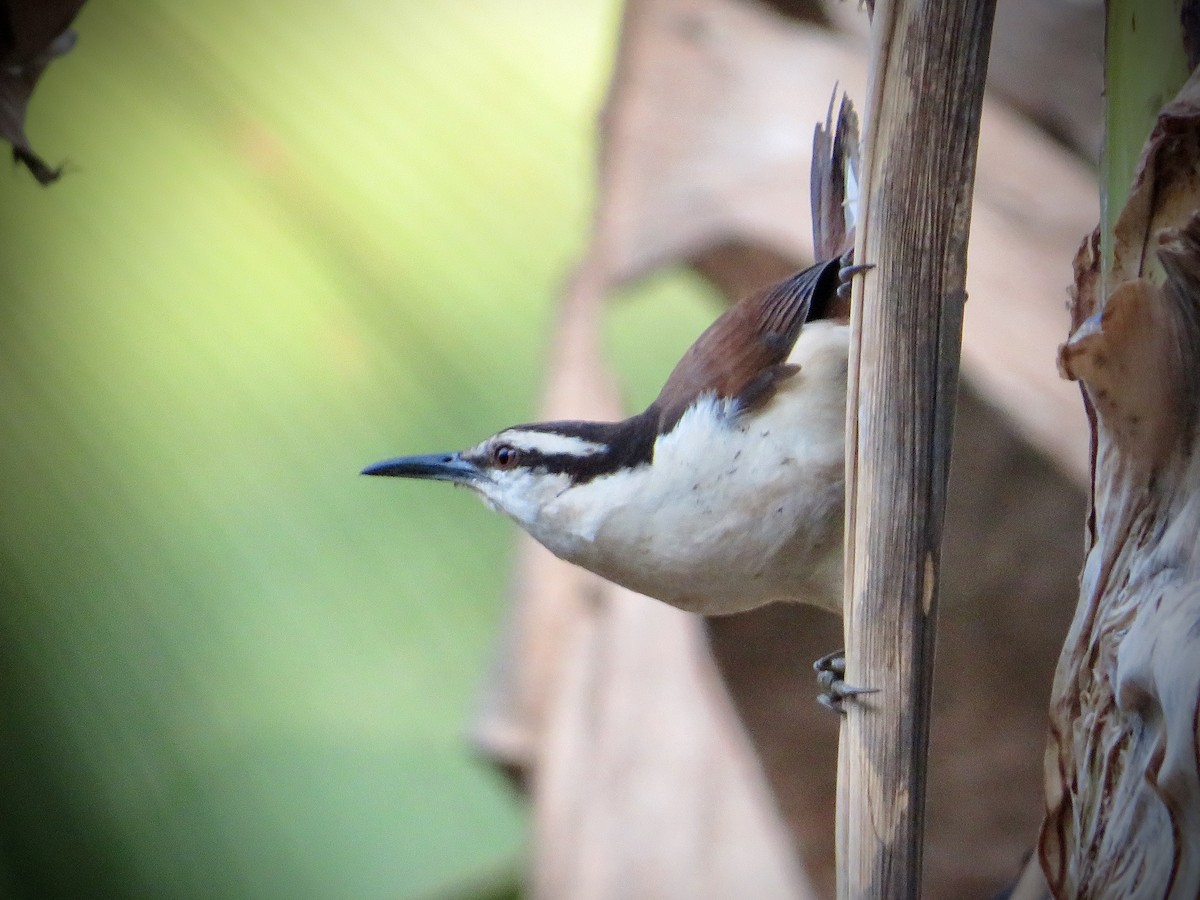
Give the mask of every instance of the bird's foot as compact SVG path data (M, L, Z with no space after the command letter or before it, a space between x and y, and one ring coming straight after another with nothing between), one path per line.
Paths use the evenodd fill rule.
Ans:
M837 291L838 296L843 299L849 296L852 288L852 280L854 276L867 272L874 268L874 264L851 264L850 254L846 254L842 259L842 265L838 272L839 280Z
M818 659L813 664L819 688L818 701L828 708L840 714L845 715L844 701L853 699L861 695L878 692L876 688L861 688L846 684L844 680L846 666L844 650L839 650Z

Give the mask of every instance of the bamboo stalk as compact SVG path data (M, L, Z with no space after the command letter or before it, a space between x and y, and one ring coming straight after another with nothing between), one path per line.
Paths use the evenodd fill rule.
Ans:
M880 690L847 705L839 756L838 821L838 897L850 900L919 896L926 766L940 548L960 350L968 232L980 114L995 0L880 0L874 14L856 258L876 268L856 281L848 417L845 628L849 683Z

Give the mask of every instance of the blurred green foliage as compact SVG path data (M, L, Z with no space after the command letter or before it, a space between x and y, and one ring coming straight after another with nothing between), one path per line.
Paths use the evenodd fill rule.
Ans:
M552 299L586 237L590 205L593 117L605 84L619 11L613 0L521 0L316 2L109 0L84 7L76 50L50 67L31 106L28 133L50 162L67 157L68 175L46 190L17 168L0 178L0 673L0 895L15 897L322 898L502 896L518 873L523 835L519 804L460 739L501 611L512 531L462 491L356 477L362 465L392 454L457 448L533 413ZM711 315L691 280L675 276L627 297L609 325L617 357L641 402Z

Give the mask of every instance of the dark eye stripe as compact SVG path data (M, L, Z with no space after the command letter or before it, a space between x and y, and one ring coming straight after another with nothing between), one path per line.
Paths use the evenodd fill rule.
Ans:
M624 468L629 468L652 462L654 442L657 436L657 418L643 414L617 423L575 422L542 423L519 426L512 430L554 434L575 438L604 447L599 451L583 455L567 453L546 453L533 448L519 448L519 465L532 469L567 475L574 484L586 483Z

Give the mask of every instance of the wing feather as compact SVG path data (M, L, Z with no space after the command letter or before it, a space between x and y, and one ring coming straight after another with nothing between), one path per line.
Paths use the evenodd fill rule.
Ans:
M841 260L832 259L805 269L785 281L745 298L725 312L700 336L675 367L652 407L660 414L660 431L664 433L671 430L688 407L702 394L710 392L719 398L736 400L746 409L754 408L769 399L783 380L795 374L797 368L784 364L811 312L818 308L824 309L837 292Z

